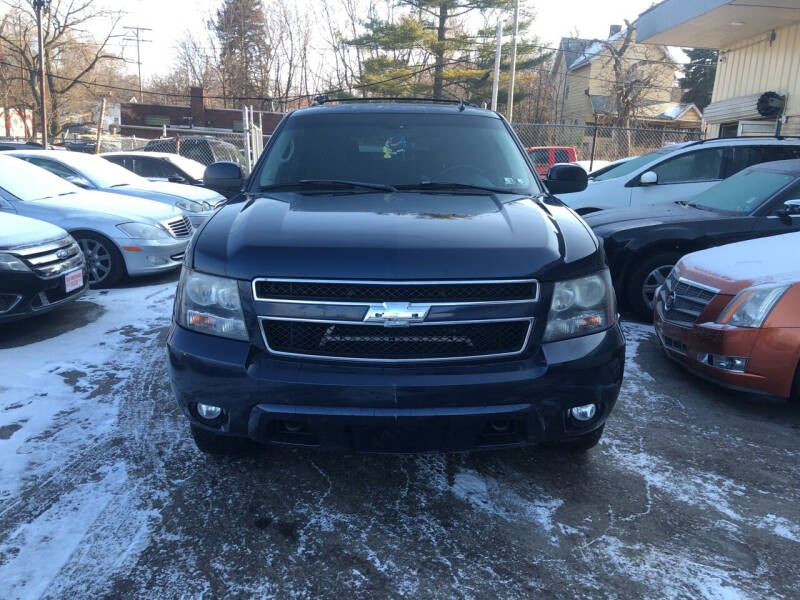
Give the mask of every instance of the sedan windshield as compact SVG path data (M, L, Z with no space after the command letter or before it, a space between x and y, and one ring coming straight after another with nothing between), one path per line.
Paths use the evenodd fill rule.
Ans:
M403 189L426 189L434 193L432 184L454 184L492 191L532 194L539 193L539 186L523 154L500 119L458 113L450 114L388 114L384 112L352 114L335 113L297 116L289 119L274 141L259 171L254 178L260 188L272 188L308 181L346 181L394 186ZM364 186L350 187L357 192L365 192Z
M71 152L59 157L59 161L71 168L100 188L108 188L128 185L140 187L149 185L149 181L132 172L99 156L75 152Z
M689 204L702 208L728 213L739 214L750 214L774 194L796 179L795 175L785 173L760 170L744 170L709 188L693 198Z
M22 160L8 156L0 156L0 187L21 200L30 201L72 194L81 191L80 188L41 168L37 167Z

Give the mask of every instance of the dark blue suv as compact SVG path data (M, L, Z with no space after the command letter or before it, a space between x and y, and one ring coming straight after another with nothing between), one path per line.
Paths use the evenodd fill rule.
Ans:
M209 165L204 182L215 190L242 189L198 231L187 251L168 342L171 383L201 451L224 452L246 439L264 443L319 447L340 447L363 452L457 451L551 443L582 450L595 446L616 400L623 376L624 343L603 251L583 221L550 194L585 188L587 176L579 166L555 165L542 183L515 134L500 114L456 103L326 104L292 112L283 119L246 183L235 162Z

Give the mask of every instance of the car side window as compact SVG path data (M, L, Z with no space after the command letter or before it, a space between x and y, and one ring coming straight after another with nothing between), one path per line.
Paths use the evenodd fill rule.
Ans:
M570 158L568 150L554 150L554 163L565 163L570 162Z
M673 184L722 180L722 169L724 152L724 148L708 148L684 153L663 162L652 169L658 176L657 184Z
M161 165L161 161L149 158L136 158L134 161L134 172L141 176L146 178L153 177L159 178L166 177L166 175Z
M548 150L544 149L545 150L540 149L531 151L529 155L531 158L535 166L549 166L549 154Z
M46 159L33 157L28 159L28 162L45 169L50 172L64 179L72 178L79 176L77 172L57 162Z
M749 146L732 146L730 149L730 158L726 176L730 176L750 166L766 162L795 159L800 157L800 146L772 144L773 145Z

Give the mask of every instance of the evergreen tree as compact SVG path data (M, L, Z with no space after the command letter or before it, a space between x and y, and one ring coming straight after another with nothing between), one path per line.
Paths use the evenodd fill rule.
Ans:
M682 102L693 103L702 111L711 101L715 77L718 54L718 50L700 49L688 49L684 50L690 59L684 66L683 70L684 76L681 82L681 88L685 90L681 98Z

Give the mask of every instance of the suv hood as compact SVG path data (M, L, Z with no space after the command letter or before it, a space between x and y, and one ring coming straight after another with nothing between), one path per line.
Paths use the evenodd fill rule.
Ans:
M659 203L644 206L604 210L588 214L583 217L587 224L596 231L613 232L646 226L720 218L719 213L698 209L684 204L674 203Z
M3 212L0 212L0 250L22 246L42 243L63 238L68 235L66 231L59 227L39 220Z
M800 283L800 266L797 261L796 254L800 244L800 232L787 234L735 243L691 253L683 257L676 268L679 276L719 289L724 294L734 295L748 286L775 282Z
M119 222L134 221L149 221L159 222L163 220L182 216L181 211L174 207L150 200L135 198L121 198L120 195L99 191L83 191L68 195L24 202L24 204L51 209L64 217L75 216L96 216L118 218Z
M186 199L198 202L206 202L211 204L210 210L214 208L216 204L224 200L223 196L212 190L196 186L167 182L149 182L145 184L138 184L134 186L127 185L108 189L108 192L158 201L159 202L173 204L180 200Z
M281 194L228 204L215 214L196 237L192 264L197 270L247 280L260 276L343 279L448 279L511 278L535 275L546 280L551 266L556 276L564 276L563 265L593 255L602 269L602 257L594 237L573 212L559 205L543 209L535 199L509 195L497 200L487 195L452 195L403 192L394 194L320 195Z

